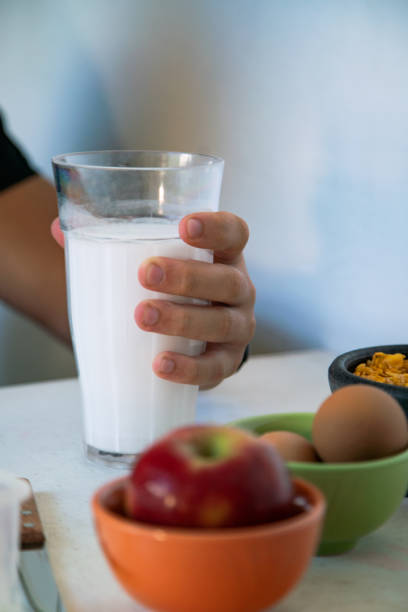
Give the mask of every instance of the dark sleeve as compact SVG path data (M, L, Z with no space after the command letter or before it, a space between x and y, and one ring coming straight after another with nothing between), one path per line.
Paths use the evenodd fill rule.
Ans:
M31 167L21 152L13 142L9 138L5 132L2 119L0 114L0 191L1 191L15 184L32 175L36 174L35 170Z

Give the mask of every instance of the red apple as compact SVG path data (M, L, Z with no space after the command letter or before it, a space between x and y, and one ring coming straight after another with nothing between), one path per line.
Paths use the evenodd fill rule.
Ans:
M273 445L239 429L226 426L204 425L195 425L174 430L147 449L135 464L125 492L126 515L136 520L155 524L188 527L226 527L259 524L282 518L293 513L293 503L294 492L289 472Z

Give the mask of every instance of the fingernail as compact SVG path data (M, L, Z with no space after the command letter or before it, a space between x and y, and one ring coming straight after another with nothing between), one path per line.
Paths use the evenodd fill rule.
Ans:
M160 372L168 374L172 372L175 368L175 362L172 360L168 358L163 358L160 363Z
M146 281L148 285L158 285L163 279L163 272L161 268L157 265L155 264L150 264L147 269L146 274Z
M187 233L189 237L190 238L195 239L201 236L203 232L203 224L200 220L196 219L192 218L194 219L189 219L187 222Z
M143 324L149 326L155 325L159 320L160 316L160 313L156 308L146 305L143 311Z

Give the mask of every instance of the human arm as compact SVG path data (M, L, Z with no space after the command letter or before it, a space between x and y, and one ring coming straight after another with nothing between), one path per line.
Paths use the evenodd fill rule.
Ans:
M66 299L64 254L52 238L49 229L51 223L57 213L57 201L54 187L43 177L34 174L0 192L0 299L41 324L58 337L69 344L70 338Z
M54 187L37 173L20 150L7 134L0 113L0 299L38 322L63 340L69 342L69 331L65 289L64 256L49 234L49 225L57 213L57 201Z

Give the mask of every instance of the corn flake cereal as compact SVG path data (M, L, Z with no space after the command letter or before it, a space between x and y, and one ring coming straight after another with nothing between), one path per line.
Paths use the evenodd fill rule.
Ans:
M371 359L359 364L355 369L354 374L373 381L400 386L408 387L408 359L402 353L388 354L381 352L376 352Z

